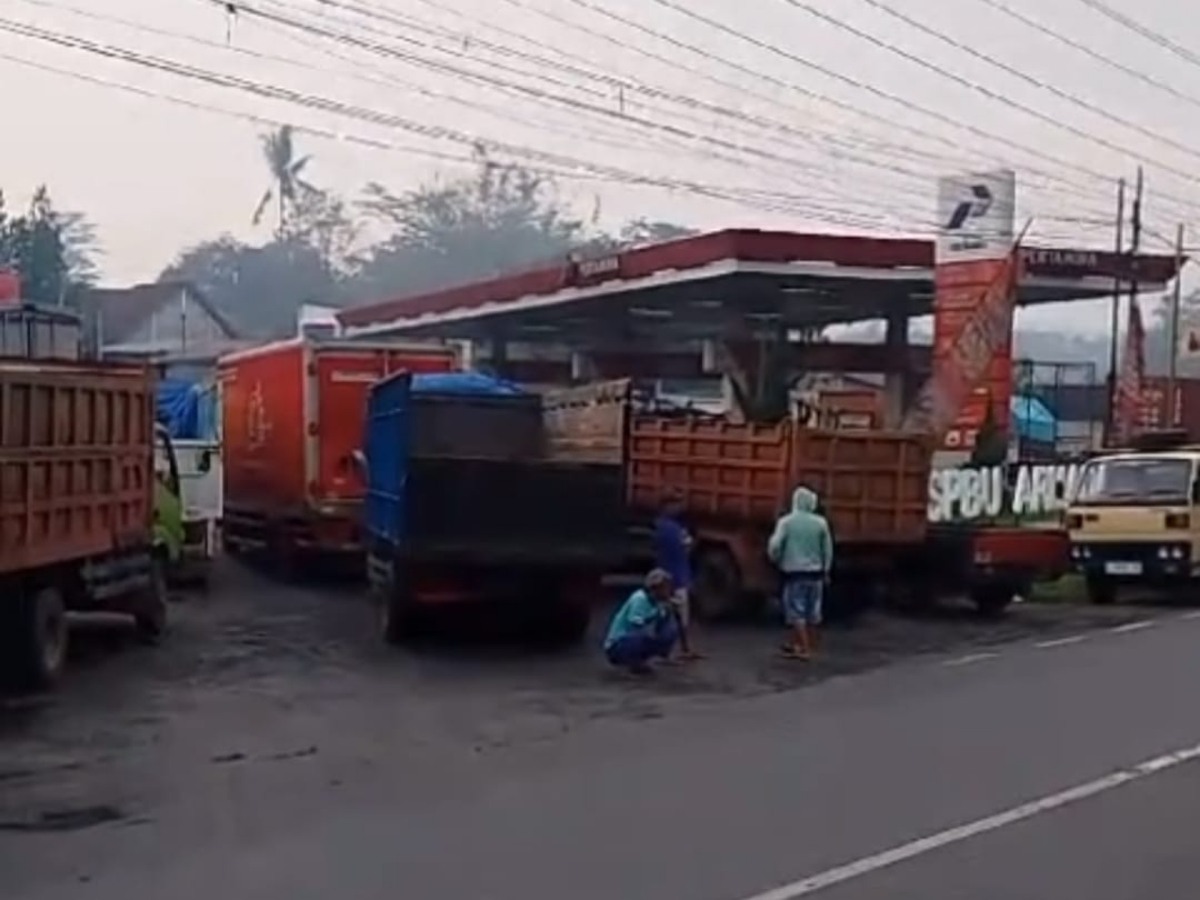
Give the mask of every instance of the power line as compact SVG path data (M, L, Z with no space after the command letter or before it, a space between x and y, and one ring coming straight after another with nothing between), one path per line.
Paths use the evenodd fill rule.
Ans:
M1162 135L1138 123L1126 119L1031 75L960 41L904 13L898 11L882 0L860 0L874 9L974 58L986 63L1028 84L1048 92L1077 107L1200 160L1200 152L1173 139ZM931 70L981 91L1044 121L1115 150L1134 156L1130 151L1062 122L1031 108L1005 98L890 44L880 41L881 45ZM784 1L826 21L834 20L799 0ZM1167 170L1194 180L1195 176L1164 166ZM840 22L839 26L860 35L867 35Z
M685 47L692 51L711 56L693 46L685 44L673 38L661 34L622 17L602 7L598 7L584 0L571 0L576 4L604 15L631 26L650 33L659 38L669 41L674 44ZM891 165L884 165L872 160L855 159L854 161L862 165L866 165L883 168L896 172L902 171L906 176L925 180L929 177L926 173L914 172L911 170L902 170L898 167ZM371 10L365 10L365 13L373 16L381 16L386 20L403 21L392 16L388 16ZM324 0L333 5L345 8L352 7L353 4L336 0ZM507 0L505 1L522 8L529 9L517 0ZM713 57L727 65L737 66L736 65L722 58ZM566 20L551 16L555 20L578 27ZM929 137L928 133L917 129L915 133L919 134L923 137ZM959 145L948 142L950 146L952 146L957 150L962 150ZM886 120L886 124L893 126L896 124L890 120ZM751 74L759 75L762 73L745 70ZM1062 181L1051 175L1049 178ZM1091 193L1085 193L1086 196L1091 197Z
M1200 99L1178 89L1171 84L1125 64L1016 10L1001 0L979 0L992 8L1058 42L1088 56L1105 65L1194 106L1200 107Z
M631 124L677 138L705 143L726 151L741 152L762 160L789 166L794 164L794 160L760 148L741 145L711 135L701 134L666 123L635 116L572 98L558 95L517 83L478 75L462 68L419 58L376 41L361 38L356 35L334 32L327 28L277 14L240 1L236 7L239 11L285 27L293 28L341 43L389 56L394 56L463 77L467 77L489 86L501 83L508 89L543 102L548 102L624 124Z
M717 187L688 180L656 178L503 142L477 139L452 129L418 123L393 115L240 78L208 72L202 69L118 48L105 47L83 39L60 35L0 18L0 29L73 49L77 49L222 87L239 89L265 98L291 102L314 109L344 115L374 124L395 127L426 136L463 143L473 147L482 146L516 157L528 157L549 165L568 169L583 168L599 180L685 191L701 196L777 212L807 211L811 219L813 211L825 212L827 221L861 229L887 223L851 211L840 217L834 214L848 211L825 208L804 198L773 192ZM560 174L554 168L549 174ZM266 122L266 117L253 117Z
M689 190L702 195L746 205L752 205L777 211L804 212L811 218L816 218L813 213L824 212L828 221L839 221L844 224L850 224L854 227L871 227L887 221L878 218L865 215L859 211L825 206L816 203L808 198L784 193L741 189L730 190L726 188L715 189L708 185L696 182L647 178L624 170L610 168L597 172L592 164L560 155L552 164L564 166L585 166L593 173L590 177L594 180L604 180L630 184L663 187L670 189ZM326 110L332 109L326 104L333 104L332 110L338 114L355 116L362 119L361 108L348 107L335 101L328 101L324 98L315 98L323 103L319 108ZM291 92L291 96L281 96L277 93L280 89L269 86L265 86L276 93L267 95L274 99L280 99L290 102L300 102L304 96ZM506 148L501 144L497 144L503 151L518 155L530 156L530 149L511 144ZM255 92L253 83L230 84L223 83L218 86L234 87ZM177 66L171 73L195 78L197 70L193 67L187 67L191 72L179 71ZM367 117L364 121L370 121L376 124L390 124L379 121L377 117L381 115L376 111L367 111L376 118ZM932 223L926 220L922 220L923 229L927 229ZM145 64L144 60L126 60L133 61ZM456 140L463 142L464 138L460 135ZM429 134L425 131L417 130L416 133ZM843 213L840 219L835 217L837 213ZM347 109L356 110L360 112L346 112ZM440 135L437 139L450 139ZM877 208L882 208L882 204L875 204ZM556 170L555 174L561 174L561 170ZM74 49L81 49L76 43ZM1043 217L1051 220L1056 217ZM83 49L95 50L95 47ZM460 157L455 161L463 161ZM465 140L472 140L468 136ZM547 158L544 154L541 159Z
M691 137L709 143L714 143L731 151L739 151L784 165L794 164L794 160L755 148L739 145L654 122L649 122L639 117L623 116L611 110L596 107L571 98L557 97L533 88L533 96L537 99L546 99L567 105L570 109L596 112L603 117L625 125L629 124L667 131L679 137ZM350 35L253 7L243 2L240 9L278 24L315 34L328 39L390 57L397 52L373 38L369 41L354 35ZM518 92L529 93L531 89L526 86L505 82L506 86L515 88ZM903 174L926 181L927 175L909 170ZM495 79L473 76L486 85L492 85ZM813 183L811 177L804 182L813 191ZM923 190L918 194L923 202L927 194ZM401 58L407 60L412 58L406 53L401 53ZM893 171L899 171L895 166L888 166ZM917 196L917 192L909 191L913 196Z
M1100 0L1080 0L1083 4L1123 27L1136 33L1191 64L1200 66L1200 55L1175 42L1158 32L1113 8Z
M1072 162L1062 157L1023 144L1003 135L997 135L977 126L956 119L873 85L814 62L780 47L687 8L674 0L651 0L657 4L759 48L837 81L981 138L1003 144L1011 148L1067 169L1083 173L1101 182L1111 183L1110 177L1094 169ZM850 104L817 95L827 101L852 111L879 119L894 127L910 131L954 145L949 139L934 135L873 114L865 113ZM1046 177L1062 179L1052 173Z

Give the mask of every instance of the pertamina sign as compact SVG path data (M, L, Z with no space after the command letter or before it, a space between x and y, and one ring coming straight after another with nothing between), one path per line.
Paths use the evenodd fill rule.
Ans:
M943 177L938 184L938 231L935 254L934 339L934 395L929 419L943 435L943 450L970 450L990 412L994 424L1007 431L1011 390L1011 336L1017 261L1013 257L1015 198L1015 174L1010 170Z

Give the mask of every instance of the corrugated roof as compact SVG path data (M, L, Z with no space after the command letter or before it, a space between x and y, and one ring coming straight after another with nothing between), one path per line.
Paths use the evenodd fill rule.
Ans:
M125 342L146 320L166 304L177 299L181 292L186 292L189 300L204 309L230 339L239 337L238 330L191 282L176 281L145 284L118 289L99 288L86 290L80 300L80 309L90 332L99 331L105 344Z

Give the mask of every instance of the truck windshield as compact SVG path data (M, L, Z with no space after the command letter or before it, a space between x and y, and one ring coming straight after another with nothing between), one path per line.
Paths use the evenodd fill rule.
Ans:
M1125 504L1168 504L1188 501L1193 474L1193 461L1181 458L1149 457L1102 459L1093 461L1085 465L1080 474L1074 502L1083 505Z

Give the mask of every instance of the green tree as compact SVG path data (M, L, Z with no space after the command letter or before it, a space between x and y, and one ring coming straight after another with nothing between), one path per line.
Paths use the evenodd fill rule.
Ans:
M93 282L97 272L94 259L98 252L94 228L82 214L61 212L56 209L45 186L36 190L28 208L22 216L7 215L0 199L0 266L15 269L20 277L22 297L41 303L55 305L70 302L77 287Z
M270 183L264 192L253 214L252 223L258 226L273 200L276 205L276 237L283 237L289 216L295 212L303 195L317 190L301 177L312 157L308 155L297 158L292 126L285 125L261 138L261 149L270 177Z
M431 289L507 273L519 268L563 258L568 251L592 240L584 223L560 201L554 180L516 165L496 162L479 150L477 170L470 176L450 181L436 181L399 194L375 182L367 186L361 208L392 235L363 255L354 283L355 296L365 299Z
M272 338L294 333L297 309L305 302L328 302L337 296L338 284L321 252L309 243L298 239L275 240L263 246L250 246L227 235L185 249L159 276L160 281L188 280L249 337Z

